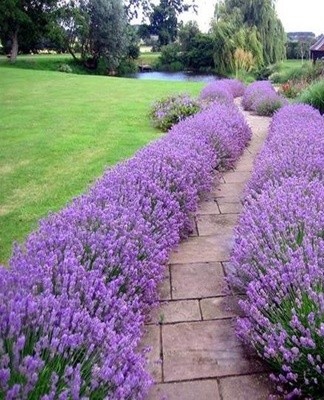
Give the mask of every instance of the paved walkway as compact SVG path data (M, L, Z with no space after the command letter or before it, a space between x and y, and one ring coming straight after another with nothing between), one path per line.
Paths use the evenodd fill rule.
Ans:
M150 370L156 382L149 395L148 400L166 399L171 400L266 400L270 393L270 386L264 366L244 349L235 336L233 318L237 315L238 309L235 298L232 297L224 279L229 269L228 262L232 244L232 234L241 208L240 199L244 186L250 175L254 159L261 147L266 136L269 119L244 113L253 132L253 139L238 163L235 171L226 172L207 199L202 202L195 217L196 231L192 236L182 243L172 255L161 290L161 306L152 317L151 324L148 324L144 344L153 347L149 357Z

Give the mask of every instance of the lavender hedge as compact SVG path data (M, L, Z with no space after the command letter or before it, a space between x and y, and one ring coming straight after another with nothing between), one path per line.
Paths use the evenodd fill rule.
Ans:
M287 104L287 100L282 97L283 96L278 95L272 85L269 81L256 81L249 85L246 89L243 96L242 103L244 109L248 111L255 111L257 115L264 116L271 116L280 108Z
M243 95L245 88L244 84L240 81L236 79L222 79L220 80L216 80L208 84L202 91L200 97L201 100L207 102L214 102L216 101L222 104L232 104L235 98Z
M324 214L323 210L324 194L324 181L323 177L324 165L324 120L317 111L308 106L296 105L284 107L276 114L270 127L269 136L255 164L255 169L247 188L243 210L235 235L235 243L232 255L233 272L230 278L231 283L247 295L240 303L246 317L239 319L237 331L240 338L255 349L258 353L273 369L272 379L277 383L278 390L288 399L298 398L321 399L324 391L324 271L323 267L324 251Z
M137 350L146 314L157 301L157 285L162 280L164 268L171 250L190 231L190 214L196 209L199 196L210 189L214 168L233 165L250 138L251 133L241 114L233 107L214 104L204 111L178 124L164 137L141 150L131 159L108 170L86 194L77 198L63 210L41 221L38 230L30 235L23 246L16 247L10 262L10 269L0 268L0 398L11 399L117 399L142 399L152 381L145 370L145 356Z
M256 160L254 170L251 178L247 185L249 192L255 191L258 192L262 190L264 184L270 181L279 181L287 177L293 176L297 176L301 177L306 176L323 178L324 168L324 143L323 139L324 125L324 119L317 110L308 105L297 104L286 106L278 111L271 121L269 132L265 145L260 154Z

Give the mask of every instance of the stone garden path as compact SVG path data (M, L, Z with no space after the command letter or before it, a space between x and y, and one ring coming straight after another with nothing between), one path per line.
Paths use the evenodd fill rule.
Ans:
M249 355L235 336L233 318L237 315L238 309L235 298L231 295L224 279L229 269L228 263L233 239L232 235L241 207L240 201L245 183L249 179L255 157L261 147L266 136L270 119L244 113L253 133L252 141L239 161L235 170L223 174L220 185L216 185L208 199L202 202L195 216L196 229L194 234L186 240L173 252L161 290L161 305L152 316L151 323L146 326L144 345L153 347L149 356L149 367L156 383L150 392L147 400L267 400L271 391L265 368L253 355Z

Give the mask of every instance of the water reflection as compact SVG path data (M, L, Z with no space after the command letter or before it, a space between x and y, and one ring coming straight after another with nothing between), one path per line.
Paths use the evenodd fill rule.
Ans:
M187 72L173 72L175 73L169 72L140 72L127 76L130 78L145 80L152 80L185 81L190 81L209 82L219 78L215 75L209 74L198 74Z

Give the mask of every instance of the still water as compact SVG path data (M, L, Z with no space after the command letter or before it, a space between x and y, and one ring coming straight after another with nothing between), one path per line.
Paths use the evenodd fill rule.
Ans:
M173 72L175 73L169 72L139 72L128 76L132 78L144 80L152 80L185 81L190 81L209 82L219 78L215 75L209 74L198 74L186 72Z

